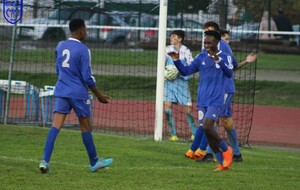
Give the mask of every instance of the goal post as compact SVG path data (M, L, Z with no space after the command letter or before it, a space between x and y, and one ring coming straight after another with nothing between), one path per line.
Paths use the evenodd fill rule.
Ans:
M162 139L163 123L163 106L164 84L164 78L165 56L165 52L166 36L167 20L167 16L168 0L160 0L159 23L159 29L158 46L157 67L157 79L156 94L155 115L155 124L154 137L155 141L161 141Z

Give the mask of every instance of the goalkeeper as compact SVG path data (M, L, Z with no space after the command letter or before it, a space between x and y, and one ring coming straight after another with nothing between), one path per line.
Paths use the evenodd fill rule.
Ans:
M189 86L189 82L190 77L186 76L178 75L178 71L175 67L175 71L171 69L167 69L165 73L164 92L164 106L167 122L168 120L168 127L170 131L171 135L170 140L173 141L177 141L178 139L175 126L175 122L172 111L172 104L176 104L178 103L184 107L186 116L191 132L191 139L193 141L196 130L196 126L192 112L192 104ZM193 60L192 54L188 48L184 45L182 43L184 39L185 35L184 31L180 30L173 30L170 36L170 45L166 47L166 66L174 65L172 58L167 53L174 52L179 52L179 58L183 65L189 65Z

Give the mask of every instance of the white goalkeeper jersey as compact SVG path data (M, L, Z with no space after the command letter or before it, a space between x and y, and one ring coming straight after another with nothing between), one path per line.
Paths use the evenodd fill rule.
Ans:
M191 99L188 81L190 78L190 76L183 76L179 73L177 77L173 80L165 80L164 87L164 101L168 101L172 102L177 103L177 102L183 105L191 105ZM193 57L191 51L185 45L181 45L180 49L179 49L179 60L180 58L182 64L184 65L188 65L193 61ZM172 59L168 54L170 52L178 52L178 50L175 49L173 45L170 45L166 47L166 65L170 65L173 64L174 66L174 63Z

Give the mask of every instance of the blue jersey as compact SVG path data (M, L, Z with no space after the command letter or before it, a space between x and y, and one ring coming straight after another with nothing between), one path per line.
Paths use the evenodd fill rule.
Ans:
M78 40L70 37L67 41L62 41L57 45L55 55L56 53L56 71L58 75L58 79L55 87L54 96L70 98L74 99L85 100L89 99L88 88L95 87L95 80L93 76L92 76L90 51L87 46L82 43Z
M232 59L232 61L231 61L234 68L235 68L239 65L238 64L236 60L232 53L230 46L225 41L221 39L218 45L218 49L230 55ZM224 82L225 92L228 93L235 93L235 89L234 78L233 76L231 77L224 77ZM204 49L203 48L202 53L206 53L206 50Z
M224 86L224 79L225 75L228 77L232 77L233 71L233 67L231 62L231 56L221 51L217 54L220 59L218 63L214 61L209 57L207 53L202 53L196 57L194 61L189 65L185 65L187 66L182 65L181 61L179 60L174 61L176 66L182 75L186 76L190 75L199 71L201 76L199 77L200 81L198 87L198 92L197 105L198 107L203 106L222 106L224 103L224 95L225 91Z

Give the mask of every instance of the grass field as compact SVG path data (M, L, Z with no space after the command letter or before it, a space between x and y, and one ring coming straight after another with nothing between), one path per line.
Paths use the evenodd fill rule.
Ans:
M216 164L201 164L187 159L183 156L190 143L154 142L150 136L148 140L143 138L109 135L94 133L94 140L100 157L113 157L114 161L111 167L94 173L88 172L88 158L81 140L80 131L62 129L57 139L51 162L51 173L42 175L37 168L43 152L44 142L49 129L37 127L7 126L0 125L0 173L1 189L88 189L114 189L118 190L137 189L202 189L206 190L221 189L274 190L278 189L293 190L300 188L300 175L299 171L300 151L271 148L241 148L244 159L244 163L234 163L229 171L216 172L212 171Z
M102 81L97 84L100 89L111 96L115 99L125 99L148 100L155 100L156 90L156 77L146 77L124 76L103 76L95 75L96 81ZM291 107L300 107L300 100L299 96L300 88L300 83L294 82L263 81L256 81L256 87L255 104L262 105L284 106ZM13 76L17 76L19 80L30 81L36 81L30 83L41 88L45 85L53 84L54 86L57 79L57 74L46 74L42 73L30 74L22 72L15 72ZM198 83L198 79L194 78L195 82L191 81L190 84L194 84L196 86L191 86L192 97L196 97L196 91ZM7 72L0 72L0 76L6 76L3 78L7 78ZM236 80L237 89L239 84Z
M123 65L156 66L157 58L157 50L149 50L138 52L131 51L127 50L117 49L118 50L110 49L91 49L92 61L93 65L101 64L116 65ZM281 70L300 71L300 55L277 54L259 53L257 65L257 69L270 70ZM16 50L14 58L15 62L30 63L42 63L45 65L49 65L55 63L54 46L53 49L35 50ZM1 61L9 62L10 50L1 50ZM247 56L244 52L243 54L237 52L235 55L238 60L243 59ZM195 56L199 53L195 51L193 54Z

